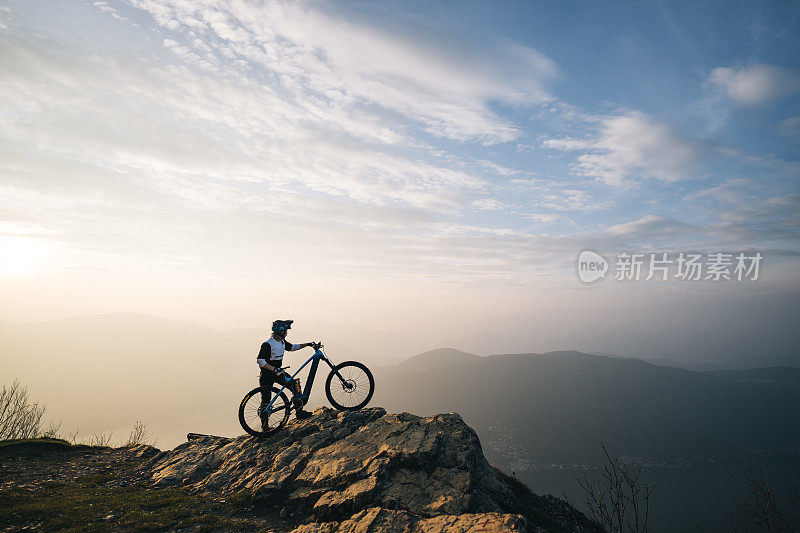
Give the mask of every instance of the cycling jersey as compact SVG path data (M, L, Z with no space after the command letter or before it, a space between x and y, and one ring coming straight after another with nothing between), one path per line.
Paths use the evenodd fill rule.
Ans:
M257 364L261 367L268 363L270 366L277 367L281 366L283 357L285 351L294 351L302 348L300 345L295 345L284 340L283 341L270 337L267 341L262 344L257 359Z

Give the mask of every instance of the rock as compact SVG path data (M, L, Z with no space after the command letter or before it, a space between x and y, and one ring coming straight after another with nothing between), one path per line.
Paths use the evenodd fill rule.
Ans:
M379 531L401 531L406 526L411 531L470 530L482 517L497 528L489 531L522 531L528 524L548 530L596 531L596 525L565 502L553 497L536 496L520 483L499 473L485 460L477 435L457 414L442 414L424 418L406 413L389 415L380 407L354 412L340 412L321 407L307 420L295 420L275 435L262 439L245 436L234 439L200 438L153 457L143 464L140 471L156 485L184 485L197 490L208 490L226 496L248 488L259 499L285 503L294 510L312 514L316 522L309 531L361 531L374 522Z
M150 445L142 444L128 447L128 450L132 453L134 457L141 458L150 458L162 453L160 450Z
M379 531L383 533L437 533L443 531L454 533L481 532L488 533L522 532L527 530L526 520L518 515L494 513L451 515L440 515L429 518L425 518L413 515L405 511L389 510L376 507L359 512L343 522L331 522L300 525L291 533L353 533L371 531Z

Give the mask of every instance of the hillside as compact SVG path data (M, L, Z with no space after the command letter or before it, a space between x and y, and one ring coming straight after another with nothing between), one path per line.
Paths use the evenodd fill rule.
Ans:
M422 353L411 357L396 365L400 368L412 371L420 371L438 369L458 364L475 362L480 359L480 356L473 354L450 348L441 348Z
M800 421L795 415L800 406L800 383L795 369L763 369L729 372L697 372L626 358L619 358L570 351L539 354L510 354L460 360L448 366L426 365L416 357L414 365L402 364L375 370L377 387L374 401L392 410L405 410L423 415L443 410L459 412L479 432L490 459L504 465L521 456L538 463L599 462L600 442L606 442L617 454L635 456L647 461L668 463L680 457L701 460L733 458L766 452L796 449L800 444ZM412 382L414 393L408 393Z
M320 407L309 420L291 422L284 430L267 439L203 437L163 452L147 446L120 449L76 447L63 442L19 443L0 447L5 469L0 495L8 503L0 513L0 529L41 528L45 529L84 528L114 530L145 528L156 530L211 529L222 531L252 531L264 529L301 532L390 531L498 531L598 531L596 525L566 503L554 497L533 495L523 484L491 467L484 457L476 433L455 413L423 418L408 414L387 414L381 407L343 413Z

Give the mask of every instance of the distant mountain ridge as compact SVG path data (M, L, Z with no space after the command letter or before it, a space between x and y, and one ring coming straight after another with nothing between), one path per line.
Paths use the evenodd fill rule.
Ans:
M417 370L428 370L446 367L452 365L473 362L481 358L481 356L450 348L441 348L439 349L431 350L411 357L398 364L399 367Z
M668 463L675 458L702 455L708 457L734 457L770 451L800 449L800 371L791 367L733 371L697 372L670 366L663 366L637 359L595 355L575 351L444 358L439 350L428 352L436 364L425 365L423 353L395 366L376 369L376 401L392 410L405 410L423 415L442 410L459 412L476 430L484 442L490 442L498 427L508 428L524 456L536 462L599 462L601 440L621 455L636 456L648 461ZM503 463L488 450L491 460Z

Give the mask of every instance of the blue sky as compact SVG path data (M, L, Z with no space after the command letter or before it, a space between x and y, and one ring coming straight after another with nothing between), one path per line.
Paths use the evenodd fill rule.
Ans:
M209 297L245 301L254 293L291 303L293 294L328 294L332 302L355 290L367 310L370 293L403 300L409 293L452 290L476 307L496 296L498 308L513 310L517 291L574 290L574 258L586 247L611 255L622 251L761 250L768 254L762 291L795 291L800 223L800 39L798 3L714 2L248 2L217 0L134 0L59 3L5 1L0 16L0 189L0 235L4 240L4 291L31 303L26 316L58 315L76 307L76 292L98 291L97 306L78 305L83 310L139 310L199 318L171 304L203 288ZM45 296L35 291L44 281L57 288ZM144 299L147 290L164 295L164 302Z

